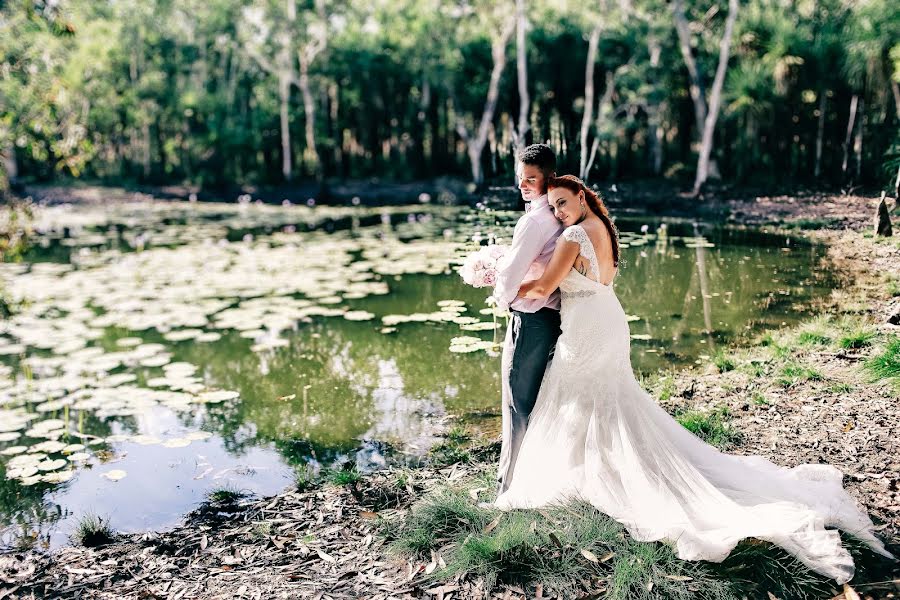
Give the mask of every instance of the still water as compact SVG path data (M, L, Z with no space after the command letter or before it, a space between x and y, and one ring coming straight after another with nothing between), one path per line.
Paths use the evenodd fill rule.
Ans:
M36 215L37 241L22 263L0 265L6 293L22 304L0 331L0 548L65 545L78 519L88 512L105 516L118 532L172 527L213 488L228 486L259 494L273 494L291 483L295 469L353 461L365 471L395 460L416 461L433 442L436 425L444 416L499 415L499 354L489 342L502 340L506 320L484 303L488 290L465 287L453 269L460 257L484 240L508 241L517 213L433 206L357 208L140 202L110 206L63 206L43 209ZM704 224L667 222L650 217L619 219L624 261L614 287L631 320L633 366L642 374L708 362L726 343L803 318L807 304L827 293L834 283L820 248L761 232L724 230Z

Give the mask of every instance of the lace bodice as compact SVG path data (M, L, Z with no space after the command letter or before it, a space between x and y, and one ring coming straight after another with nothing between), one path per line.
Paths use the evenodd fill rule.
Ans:
M599 281L599 265L593 245L587 233L579 223L566 228L561 235L568 241L578 243L580 248L580 255L589 261L594 280Z
M599 264L594 247L587 233L581 225L577 224L566 228L561 235L565 240L579 244L579 254L588 261L593 278L581 274L574 266L559 285L562 300L592 296L600 294L611 294L612 284L606 285L599 282L600 276Z

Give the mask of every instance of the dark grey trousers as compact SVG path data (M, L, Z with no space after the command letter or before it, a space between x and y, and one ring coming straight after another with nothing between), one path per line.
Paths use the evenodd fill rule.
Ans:
M501 362L502 394L502 440L498 471L498 494L504 492L509 487L518 454L538 393L546 368L552 358L557 339L560 334L560 312L545 307L534 314L512 310Z

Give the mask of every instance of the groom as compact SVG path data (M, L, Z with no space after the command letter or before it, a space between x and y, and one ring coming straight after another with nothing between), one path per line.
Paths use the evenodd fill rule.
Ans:
M498 495L509 487L518 454L546 367L552 356L560 330L560 299L558 290L545 299L517 299L518 290L523 281L539 278L553 254L555 243L563 228L554 216L547 197L547 180L555 174L556 158L552 149L544 144L532 144L517 154L516 170L526 212L516 223L510 249L498 265L497 282L493 295L500 310L510 309L511 313L501 362L502 394L502 441L498 472Z

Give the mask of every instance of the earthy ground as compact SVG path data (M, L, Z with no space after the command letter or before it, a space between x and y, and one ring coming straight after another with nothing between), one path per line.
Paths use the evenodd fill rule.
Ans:
M862 323L883 340L900 333L888 320L900 307L900 244L897 239L876 239L869 233L877 200L870 197L810 195L789 197L746 197L720 203L731 224L792 228L829 246L829 258L842 276L842 285L821 303L821 320L790 330L774 331L764 345L732 349L728 365L678 373L647 384L669 410L728 406L734 428L744 435L732 452L762 455L782 465L828 462L846 473L845 486L868 510L895 554L900 548L900 413L896 388L885 382L873 382L861 364L880 349L879 344L843 350L828 342L829 337ZM376 474L349 486L328 485L305 492L290 490L273 497L234 504L204 506L173 531L121 536L114 544L94 549L69 547L50 555L28 552L0 556L0 598L373 598L514 598L541 597L540 587L501 586L487 591L478 579L465 579L441 586L424 580L436 564L414 563L390 556L377 532L377 519L404 510L427 491L489 468L496 441L467 464ZM895 569L884 581L854 581L854 588L834 597L846 599L900 597L900 573ZM788 363L819 375L784 379L784 370Z

